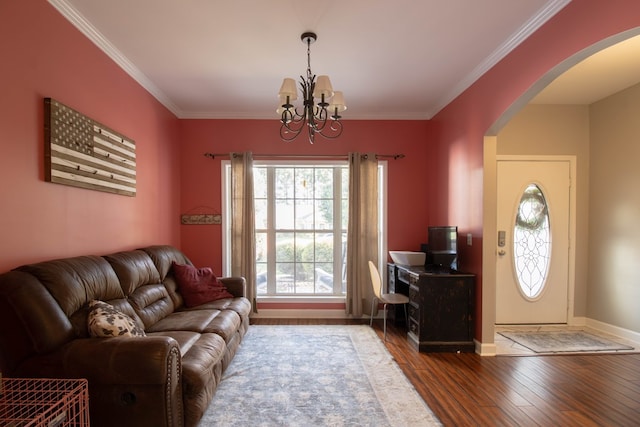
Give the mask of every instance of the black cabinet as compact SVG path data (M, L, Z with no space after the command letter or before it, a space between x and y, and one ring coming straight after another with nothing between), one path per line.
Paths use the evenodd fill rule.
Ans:
M389 280L393 282L396 290L408 285L408 293L410 300L408 308L409 318L408 339L413 346L420 351L429 352L471 352L475 351L474 335L475 275L456 272L439 273L426 271L423 267L413 267L389 264Z

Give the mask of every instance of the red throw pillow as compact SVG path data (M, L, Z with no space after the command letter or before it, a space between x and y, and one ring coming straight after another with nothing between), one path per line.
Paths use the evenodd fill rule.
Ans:
M229 298L233 298L232 294L228 292L227 288L220 282L214 274L211 268L206 267L202 268L197 268L193 266L178 264L174 262L172 266L178 287L178 289L182 296L187 307L192 307L220 299Z

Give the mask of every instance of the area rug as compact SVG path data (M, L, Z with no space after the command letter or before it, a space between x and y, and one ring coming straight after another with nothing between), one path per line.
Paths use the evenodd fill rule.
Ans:
M437 426L441 424L412 386L373 330L365 325L252 325L249 329L236 355L224 374L212 402L201 421L199 426L377 426Z
M504 331L499 334L531 350L536 353L566 353L595 352L608 352L626 350L633 350L634 347L618 343L602 337L583 331L560 331L510 332Z

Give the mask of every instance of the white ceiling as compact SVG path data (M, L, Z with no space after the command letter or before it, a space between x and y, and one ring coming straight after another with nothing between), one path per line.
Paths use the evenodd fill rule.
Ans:
M277 96L283 77L297 78L306 72L306 45L299 39L304 31L316 31L319 40L311 46L311 68L314 74L329 74L335 90L343 90L348 107L344 119L429 119L534 31L567 4L570 0L329 0L312 2L308 0L108 0L48 0L58 10L179 118L276 118Z

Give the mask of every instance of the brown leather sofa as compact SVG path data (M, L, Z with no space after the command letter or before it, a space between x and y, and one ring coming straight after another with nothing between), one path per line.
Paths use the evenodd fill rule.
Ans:
M192 308L186 308L172 272L172 263L192 264L184 254L171 246L154 246L105 256L83 256L26 265L0 275L0 370L4 377L24 378L87 378L89 385L90 418L92 426L196 426L212 399L222 374L234 356L249 326L250 303L245 297L245 282L243 278L220 278L233 297L214 301ZM89 336L87 324L88 302L95 299L104 301L133 318L139 326L144 326L145 337L93 338Z

